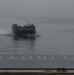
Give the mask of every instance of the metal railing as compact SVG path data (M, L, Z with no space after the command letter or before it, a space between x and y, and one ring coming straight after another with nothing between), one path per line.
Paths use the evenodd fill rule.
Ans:
M74 75L74 68L0 68L0 75Z
M74 72L74 68L0 68L0 71L43 71L56 72Z

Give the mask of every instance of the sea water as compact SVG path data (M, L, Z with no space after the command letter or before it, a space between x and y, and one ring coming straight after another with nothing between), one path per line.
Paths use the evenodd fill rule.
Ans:
M15 17L16 18L10 17L1 17L0 20L0 54L11 55L17 55L30 54L34 54L49 55L73 55L74 53L74 23L72 22L68 19L60 19L60 22L59 19L49 18L51 17L47 18L48 17L44 18L45 17L37 18L39 17L35 18L37 17L33 18L24 18L26 17L22 18L18 17L19 18ZM34 23L36 27L36 31L37 33L32 37L18 37L13 35L15 34L12 34L11 28L12 24L13 24L16 23L22 26L26 24L27 23Z

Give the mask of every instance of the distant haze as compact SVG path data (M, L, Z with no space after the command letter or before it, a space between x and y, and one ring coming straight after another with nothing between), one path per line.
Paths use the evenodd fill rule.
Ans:
M33 17L38 17L36 16L41 17L74 17L74 0L0 0L0 16L23 16L23 15L27 17L30 17L28 16Z

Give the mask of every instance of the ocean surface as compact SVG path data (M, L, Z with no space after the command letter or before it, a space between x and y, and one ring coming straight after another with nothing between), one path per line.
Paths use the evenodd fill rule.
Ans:
M9 17L1 16L0 19L0 68L55 68L59 67L66 68L74 68L74 18L65 18L43 17L12 17L13 16ZM20 37L16 36L12 33L11 28L12 24L13 24L16 23L19 25L23 26L27 23L34 23L36 27L36 34L32 36L29 35L24 37Z
M42 17L29 17L31 18L27 17L0 17L0 55L74 55L74 24L73 20L74 22L74 18L58 18ZM15 34L12 34L11 28L12 24L13 24L16 23L22 26L26 24L27 23L33 23L35 24L37 33L34 36L30 37L31 36L27 37L18 37L13 35Z

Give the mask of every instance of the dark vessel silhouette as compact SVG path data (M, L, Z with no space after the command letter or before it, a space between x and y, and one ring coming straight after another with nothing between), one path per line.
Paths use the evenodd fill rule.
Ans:
M24 26L20 26L16 24L13 24L12 27L12 32L15 34L21 35L22 34L26 35L27 34L35 34L36 33L36 29L34 24L25 24Z

